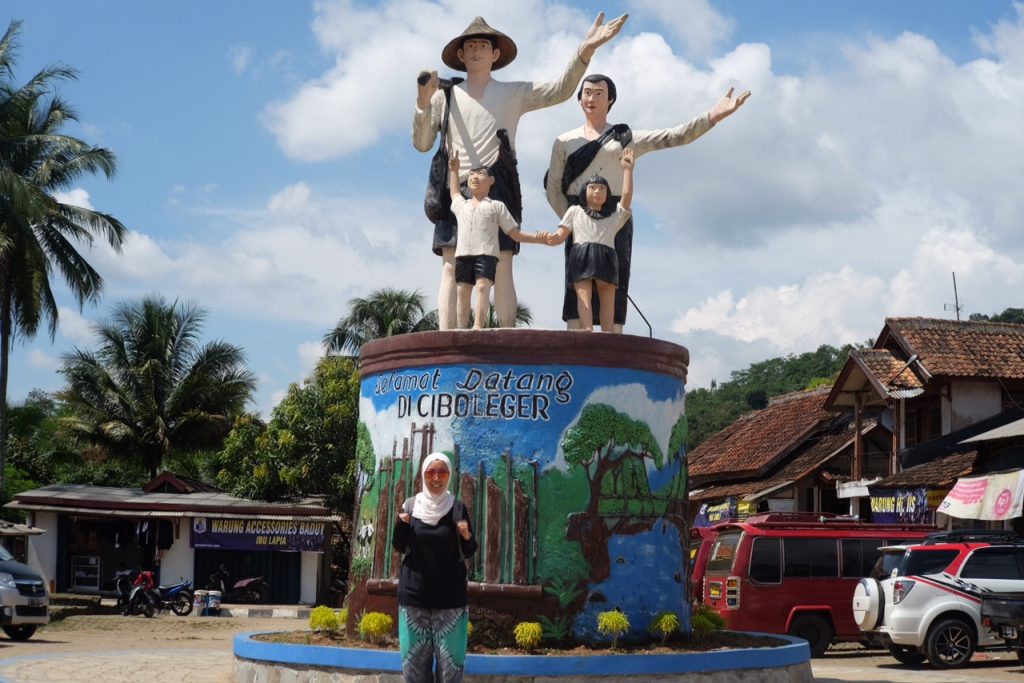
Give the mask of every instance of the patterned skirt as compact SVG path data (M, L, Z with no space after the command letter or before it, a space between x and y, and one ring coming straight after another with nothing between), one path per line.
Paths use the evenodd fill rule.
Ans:
M405 683L462 683L466 654L468 627L468 608L434 609L399 605L399 641ZM433 677L435 660L437 667L437 678Z

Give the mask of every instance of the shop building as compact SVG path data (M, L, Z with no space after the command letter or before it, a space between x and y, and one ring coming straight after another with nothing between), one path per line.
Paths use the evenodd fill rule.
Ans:
M334 601L330 593L331 567L330 550L333 537L341 532L342 518L316 501L266 502L238 498L196 481L164 471L141 489L68 484L52 485L16 494L6 507L26 511L28 525L44 531L29 538L29 564L45 576L52 591L91 594L112 594L114 573L119 569L152 568L162 584L190 578L195 586L204 587L211 573L223 564L235 580L262 575L269 585L268 602L275 604L326 604Z

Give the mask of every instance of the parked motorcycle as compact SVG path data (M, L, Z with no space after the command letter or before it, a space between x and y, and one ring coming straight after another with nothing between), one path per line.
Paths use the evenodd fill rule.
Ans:
M137 571L125 569L119 569L114 576L115 586L118 594L117 607L122 614L127 614L127 608L131 591Z
M153 617L156 611L155 582L152 571L140 571L132 584L126 601L122 609L122 614L126 616L141 614L147 618Z
M188 616L193 609L194 597L191 580L183 580L177 583L167 586L159 586L153 591L156 605L159 610L168 609L178 616Z
M233 582L230 573L225 566L221 565L211 576L206 589L220 591L222 595L222 602L228 602L257 603L266 601L269 595L269 587L262 576L246 578Z

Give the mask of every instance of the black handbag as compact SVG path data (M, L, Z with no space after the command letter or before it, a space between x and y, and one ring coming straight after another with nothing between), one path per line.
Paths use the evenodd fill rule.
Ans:
M438 223L450 212L451 198L448 180L449 175L448 128L450 113L451 87L444 88L445 98L444 114L440 132L440 143L437 150L432 158L424 202L424 211L427 218L433 223ZM451 79L456 83L463 79Z

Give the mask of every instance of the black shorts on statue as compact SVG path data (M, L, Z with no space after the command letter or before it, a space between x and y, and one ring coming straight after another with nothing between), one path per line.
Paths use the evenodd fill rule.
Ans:
M463 256L455 258L455 283L462 283L475 284L478 279L487 279L493 282L496 275L497 257L485 255L477 256Z
M592 279L618 285L618 263L616 253L613 248L601 244L589 242L591 243L574 244L570 250L569 259L569 280L573 283Z

